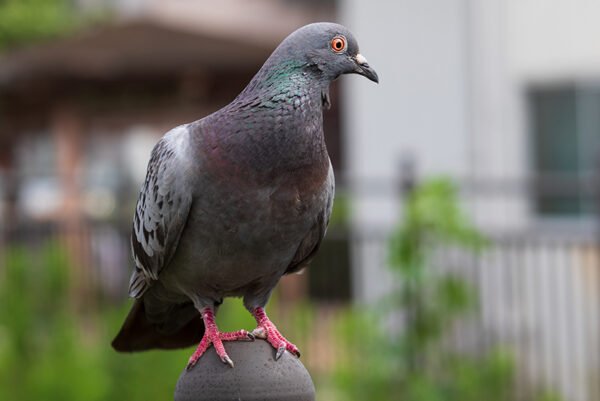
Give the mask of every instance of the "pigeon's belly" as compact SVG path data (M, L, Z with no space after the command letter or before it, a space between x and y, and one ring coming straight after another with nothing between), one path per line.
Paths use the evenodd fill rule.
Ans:
M195 198L187 224L172 261L161 275L162 286L170 292L192 293L198 296L218 299L225 296L243 296L249 287L273 285L286 270L294 256L300 244L316 221L326 208L332 192L332 175L326 175L320 185L308 190L301 191L298 186L287 183L245 191L231 191L227 189Z

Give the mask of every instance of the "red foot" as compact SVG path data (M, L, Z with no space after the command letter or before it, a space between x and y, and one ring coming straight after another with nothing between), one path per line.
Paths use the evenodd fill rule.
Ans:
M205 332L203 337L196 350L190 358L187 366L187 370L191 369L210 346L212 344L215 348L216 353L220 357L221 361L233 367L234 367L234 363L227 354L223 345L223 341L227 341L246 340L250 341L254 340L254 335L245 330L241 330L234 332L220 332L216 325L214 315L212 308L208 307L202 310L202 315L205 326Z
M266 339L277 351L275 358L277 360L280 358L285 350L293 354L298 357L300 357L300 352L298 348L281 335L274 324L268 318L263 308L258 307L251 311L258 324L257 328L251 333L256 337Z

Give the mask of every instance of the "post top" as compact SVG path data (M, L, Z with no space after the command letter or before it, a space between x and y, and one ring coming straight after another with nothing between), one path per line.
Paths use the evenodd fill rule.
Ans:
M228 354L235 363L235 367L231 368L220 360L212 347L203 355L194 368L189 371L184 370L178 381L175 392L175 401L202 401L206 400L215 401L228 400L252 401L256 400L301 401L315 401L315 389L311 378L307 371L298 358L286 352L282 356L278 361L274 361L275 351L266 341L257 339L253 342L229 342L225 343Z

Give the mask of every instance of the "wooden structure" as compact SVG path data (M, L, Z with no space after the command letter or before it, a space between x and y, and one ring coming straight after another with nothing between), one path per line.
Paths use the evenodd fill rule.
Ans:
M31 239L42 226L51 226L67 249L74 266L94 266L90 249L93 224L98 223L109 229L117 228L125 236L129 228L131 213L152 144L172 127L201 118L231 101L243 88L281 40L297 27L309 22L312 15L277 6L276 13L266 13L262 21L255 16L249 18L250 24L233 29L230 23L241 20L242 8L236 17L220 25L213 15L199 17L200 10L187 14L173 5L176 1L160 13L153 11L142 17L124 19L61 39L17 50L0 56L0 244ZM339 141L337 91L333 87L334 108L325 114L329 146L334 164L339 165ZM73 273L80 288L75 290L83 294L97 281L92 269L74 268ZM144 150L126 140L133 131L146 135ZM124 275L130 257L123 255L120 261L111 261ZM131 163L136 153L142 163ZM113 283L126 282L120 277L114 277ZM265 18L277 18L277 23L271 24ZM260 2L265 6L273 2Z
M223 35L220 31L190 30L188 23L179 28L171 16L169 22L143 19L114 23L61 40L20 50L0 57L0 176L6 177L0 196L4 199L5 211L0 213L0 222L7 221L7 216L19 216L16 203L26 161L16 159L16 150L25 137L42 135L50 139L55 161L51 168L61 184L62 206L46 217L67 222L76 219L81 210L82 165L86 163L86 147L93 146L94 135L118 135L128 128L136 126L152 127L157 136L177 125L203 117L232 100L251 78L281 39L296 26L267 38L263 35ZM332 152L338 155L337 111L327 113Z

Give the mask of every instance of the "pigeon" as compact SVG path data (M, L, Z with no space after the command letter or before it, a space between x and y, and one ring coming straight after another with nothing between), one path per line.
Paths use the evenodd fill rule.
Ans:
M134 213L131 244L135 267L129 283L129 296L136 299L112 346L119 352L182 348L198 344L186 367L191 369L212 344L222 362L234 366L223 345L225 341L266 339L276 351L275 360L287 351L299 357L299 349L281 334L265 313L265 307L274 288L283 275L300 271L310 263L324 237L332 209L334 194L334 176L324 139L322 110L330 105L328 91L330 83L341 75L355 73L379 83L378 75L359 51L357 41L346 27L334 23L313 23L300 28L285 38L238 96L229 104L202 119L177 127L166 133L153 149ZM257 326L253 331L220 332L215 322L215 313L225 297L242 297L244 306L256 318Z

